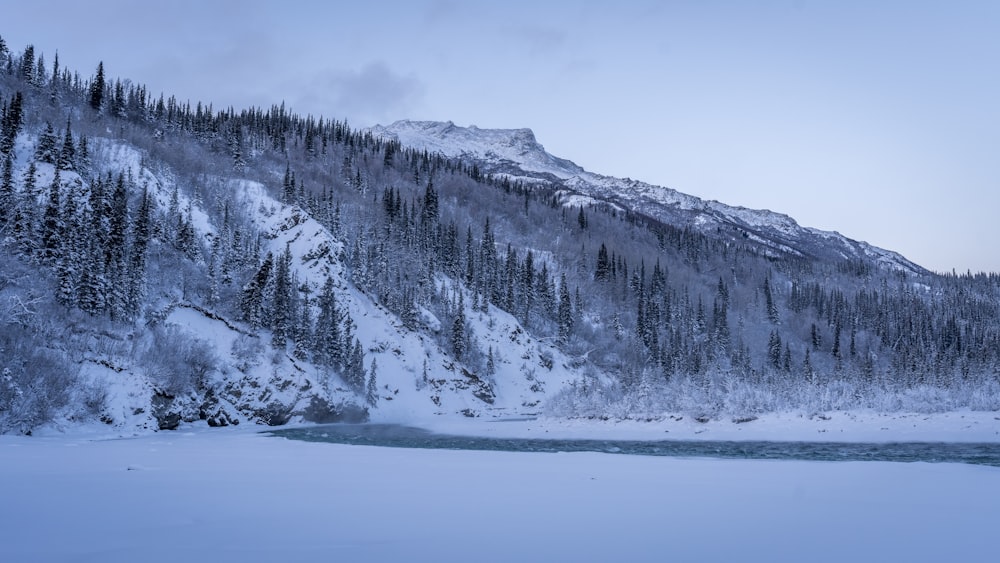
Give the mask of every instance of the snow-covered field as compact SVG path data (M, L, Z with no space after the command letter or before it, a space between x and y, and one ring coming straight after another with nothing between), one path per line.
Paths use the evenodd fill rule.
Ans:
M0 561L145 561L593 561L995 561L995 535L1000 516L1000 468L928 463L745 461L628 456L593 453L554 454L398 449L298 442L256 434L250 428L192 429L121 439L95 439L95 435L0 437ZM470 428L500 427L507 433L546 431L578 436L624 426L536 421L475 424ZM633 437L653 430L626 429Z

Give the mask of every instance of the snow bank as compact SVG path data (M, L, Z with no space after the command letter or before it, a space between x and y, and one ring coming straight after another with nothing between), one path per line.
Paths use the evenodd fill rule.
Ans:
M548 418L473 421L431 420L421 426L441 433L518 438L571 438L642 440L737 440L855 442L881 443L888 442L948 442L985 443L1000 442L1000 412L960 411L934 414L902 413L885 414L865 411L846 411L809 416L793 413L769 413L752 420L712 420L702 423L689 416L679 414L653 421Z

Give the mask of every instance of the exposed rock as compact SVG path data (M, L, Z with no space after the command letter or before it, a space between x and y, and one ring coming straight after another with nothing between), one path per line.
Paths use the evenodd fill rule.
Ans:
M325 399L315 395L311 397L309 405L299 413L305 421L317 423L333 423L338 422L353 423L366 422L369 416L368 409L352 403L343 403L336 405L331 404Z
M151 401L152 409L152 413L157 422L158 429L163 430L173 430L178 427L182 419L181 413L176 410L174 405L175 397L158 392L153 397Z

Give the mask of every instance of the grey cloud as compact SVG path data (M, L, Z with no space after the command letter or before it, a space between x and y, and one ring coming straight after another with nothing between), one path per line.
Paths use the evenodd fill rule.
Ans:
M520 27L514 31L514 35L520 40L530 55L538 55L552 52L560 48L566 43L567 37L565 32L551 28L539 27Z
M402 75L394 73L384 62L373 62L356 71L330 70L322 73L306 83L304 90L309 93L299 99L295 106L296 112L315 113L337 118L347 117L353 124L366 125L404 117L422 102L425 88L423 83L413 74Z

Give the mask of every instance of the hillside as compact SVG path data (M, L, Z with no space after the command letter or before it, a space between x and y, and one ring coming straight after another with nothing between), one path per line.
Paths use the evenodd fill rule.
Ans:
M104 75L103 64L90 76L51 66L31 46L20 53L0 53L9 62L0 73L2 182L0 189L0 432L27 433L42 425L102 422L124 432L163 429L201 420L213 425L349 420L413 421L433 417L575 416L645 418L685 412L700 419L749 418L771 411L1000 409L1000 278L995 274L948 276L931 273L891 251L807 227L777 213L738 208L631 180L600 176L546 152L530 130L486 130L415 121L357 131L341 121L298 115L281 105L235 110L151 95L143 86Z

